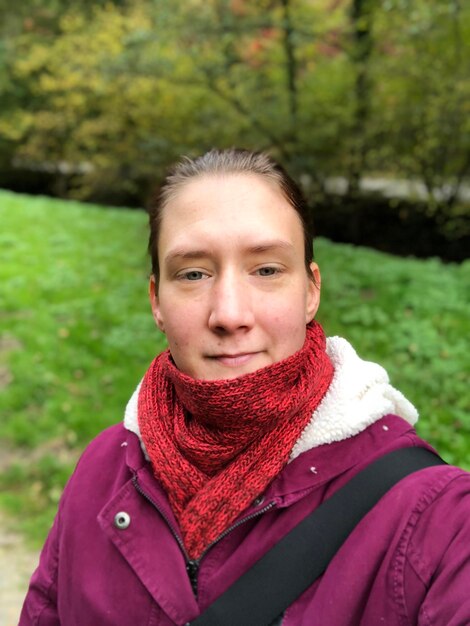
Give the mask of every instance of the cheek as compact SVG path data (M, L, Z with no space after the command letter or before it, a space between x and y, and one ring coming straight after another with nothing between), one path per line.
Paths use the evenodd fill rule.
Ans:
M190 331L188 329L188 325L184 318L178 318L177 316L173 316L170 323L166 323L165 328L165 332L169 347L172 348L183 349L189 343L189 339L191 335Z
M200 339L203 335L203 329L201 317L197 315L197 311L189 306L172 306L164 309L165 329L165 333L169 348L175 360L191 358L195 351L197 350L200 343Z
M268 307L266 301L263 301L259 311L260 315L264 315L266 319L280 328L286 329L297 329L305 326L306 308L306 294L304 290L298 288L279 294L279 297L270 300Z
M268 318L266 322L269 328L269 333L274 343L283 353L288 351L288 356L301 348L304 342L306 331L305 306L304 302L292 302L287 302L277 307L270 307L267 312Z
M160 288L160 295L159 310L165 333L169 343L181 342L186 334L190 334L191 330L189 327L194 323L195 317L191 308L187 302L182 301L169 289L164 286Z

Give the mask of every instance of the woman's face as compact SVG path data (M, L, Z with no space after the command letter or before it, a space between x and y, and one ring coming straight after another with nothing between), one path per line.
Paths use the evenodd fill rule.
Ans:
M177 191L163 211L158 247L160 278L158 288L151 279L150 296L153 314L158 326L166 335L173 360L180 370L194 378L208 380L235 378L286 358L300 349L304 342L307 323L313 319L319 304L320 275L316 263L311 265L318 288L308 276L305 268L303 234L300 218L274 183L254 174L226 174L222 175L205 175L190 181Z

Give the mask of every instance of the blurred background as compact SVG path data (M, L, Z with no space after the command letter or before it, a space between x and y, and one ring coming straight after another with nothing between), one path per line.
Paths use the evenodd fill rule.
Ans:
M167 0L101 1L27 0L18 4L1 0L1 36L0 187L23 191L116 205L141 206L169 163L182 154L197 154L215 145L268 149L300 180L315 205L318 231L336 239L366 244L401 253L461 260L469 242L458 200L470 201L470 190L465 183L470 171L469 92L470 8L460 0L240 0Z
M20 537L36 548L43 541L64 485L81 450L97 432L120 419L127 400L154 355L165 346L163 337L154 329L147 303L146 215L142 210L167 167L182 154L196 155L212 147L236 146L269 151L300 181L312 208L317 234L316 255L325 281L320 318L328 334L346 335L362 356L385 364L393 381L421 410L419 432L437 446L446 460L470 468L469 370L470 218L470 6L462 0L84 0L78 4L62 0L0 1L0 507L3 528L13 525ZM3 541L3 553L17 541Z

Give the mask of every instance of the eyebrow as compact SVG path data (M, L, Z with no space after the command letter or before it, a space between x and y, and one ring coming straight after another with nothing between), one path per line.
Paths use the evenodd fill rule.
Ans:
M293 244L287 241L280 239L276 240L272 240L265 242L261 242L255 245L247 247L247 252L252 253L260 253L264 252L278 249L282 249L292 251L294 248Z
M196 259L205 258L211 255L211 251L210 248L200 249L193 249L184 247L180 247L170 251L164 258L164 263L170 263L178 259ZM244 252L248 254L258 254L266 252L274 251L278 249L292 251L294 248L293 244L285 240L279 239L260 242L245 248Z

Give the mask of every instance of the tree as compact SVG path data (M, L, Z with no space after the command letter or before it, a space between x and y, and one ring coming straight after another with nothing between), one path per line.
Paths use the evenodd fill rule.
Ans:
M453 206L469 169L468 110L469 83L465 73L469 54L470 16L459 0L437 0L431 5L425 0L190 0L89 1L76 5L55 0L28 1L15 8L8 4L3 49L2 109L0 113L0 157L4 170L13 164L57 171L55 193L107 201L142 202L151 185L180 153L196 154L214 145L268 149L296 175L300 176L317 197L325 192L325 180L332 176L346 177L350 194L357 195L363 175L376 172L422 179L431 193L430 206Z

